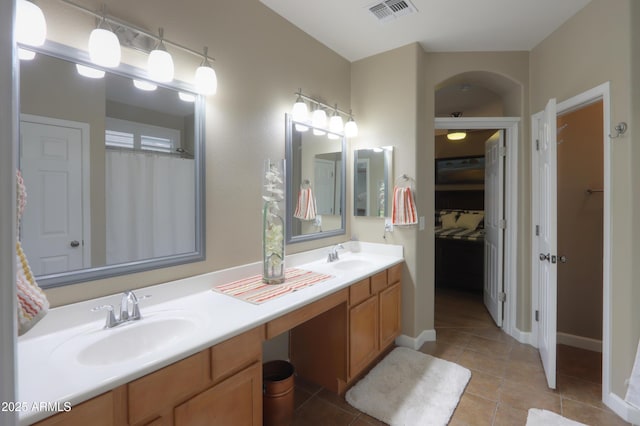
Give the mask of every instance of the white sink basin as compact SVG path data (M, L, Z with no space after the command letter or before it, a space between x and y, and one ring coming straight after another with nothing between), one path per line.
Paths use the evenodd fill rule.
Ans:
M340 270L354 270L361 269L374 266L371 262L361 259L346 259L342 260L339 260L329 264L333 268Z
M53 355L56 358L61 356L74 358L79 364L87 366L104 366L132 360L158 350L174 346L190 336L200 328L197 318L183 315L175 316L164 313L160 315L154 315L109 329L104 329L78 335L73 337L56 348Z

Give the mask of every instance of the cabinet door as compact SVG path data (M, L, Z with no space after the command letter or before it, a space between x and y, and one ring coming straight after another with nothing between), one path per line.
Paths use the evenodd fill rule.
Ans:
M256 363L251 366L232 376L215 386L201 393L175 408L174 412L175 426L213 426L218 425L225 426L229 425L240 426L258 426L262 424L262 369L260 363Z
M118 388L72 407L71 411L60 413L37 423L36 426L84 426L88 425L97 426L115 426L124 422L121 406L119 404L119 398L124 393L124 388Z
M401 332L401 282L397 283L384 290L379 294L380 320L380 349L383 349L390 345Z
M374 296L350 309L349 326L349 376L353 377L359 373L378 353L378 297Z

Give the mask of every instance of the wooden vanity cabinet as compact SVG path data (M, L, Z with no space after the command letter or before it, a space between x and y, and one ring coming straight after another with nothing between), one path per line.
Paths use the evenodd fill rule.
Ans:
M71 411L58 414L37 423L38 426L88 426L155 426L240 425L257 426L262 424L262 343L265 337L265 326L260 326L140 378L73 407Z

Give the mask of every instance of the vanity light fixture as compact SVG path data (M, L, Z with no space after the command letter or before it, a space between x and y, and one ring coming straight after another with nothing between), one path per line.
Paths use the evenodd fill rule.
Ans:
M204 59L200 65L196 70L195 75L195 83L196 89L200 94L207 95L214 95L217 91L217 76L215 71L208 60L208 46L203 48L204 53L203 55Z
M334 112L329 121L329 130L333 133L329 133L328 136L331 139L337 139L339 138L338 134L342 134L344 130L344 125L342 117L339 114L337 108L337 103L334 108Z
M24 0L18 0L16 4L16 22L15 26L16 30L15 36L17 42L29 46L41 46L45 42L47 30L46 20L42 11L39 7L30 1ZM31 60L35 58L36 52L22 48L18 48L18 55L20 60Z
M139 89L145 91L154 91L157 89L157 85L154 84L147 81L134 79L133 82L134 86Z
M155 48L150 53L148 57L147 70L151 79L158 82L172 82L174 75L174 65L173 60L166 48L163 41L163 34L164 36L163 28L159 28L159 40Z
M313 127L313 134L319 136L327 133L321 129L326 128L327 122L327 116L325 111L322 107L318 106L312 113L312 118L311 122Z
M294 104L292 111L292 119L296 122L295 127L298 132L304 132L309 130L309 128L299 123L305 123L309 120L307 104L302 97L300 88L296 102Z
M321 129L327 129L327 115L325 110L333 112L328 121L328 137L332 139L336 139L343 135L350 138L358 136L358 128L351 110L347 113L339 109L336 104L331 106L315 99L302 93L302 88L294 93L297 97L292 110L292 119L295 123L296 130L300 132L306 131L307 127L303 123L308 123L314 128L312 132L316 135L323 135L327 133ZM311 120L308 119L308 115L307 102L312 109ZM348 118L346 124L343 117Z
M349 118L347 122L344 127L345 135L348 138L353 138L358 136L358 128L357 124L353 118L351 110L350 109Z
M120 64L121 54L121 48L117 37L105 19L106 8L103 4L102 14L102 18L97 28L92 31L89 38L88 48L91 61L97 65L112 68L116 67Z
M95 79L99 79L104 78L105 74L105 71L90 67L85 65L77 64L76 63L76 67L78 74L85 77Z

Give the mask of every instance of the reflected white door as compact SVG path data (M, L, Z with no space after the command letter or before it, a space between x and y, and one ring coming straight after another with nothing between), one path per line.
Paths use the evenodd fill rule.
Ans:
M485 144L485 230L484 253L485 260L484 275L484 304L498 327L502 327L503 317L503 286L504 232L504 149L504 130L499 130Z
M534 124L537 128L537 142L538 162L538 182L537 207L538 228L537 230L538 262L532 266L538 268L538 307L536 315L538 322L538 346L549 388L556 389L556 349L557 315L557 140L557 123L556 100L550 99L540 119L535 120Z
M335 171L336 167L334 161L315 158L314 163L314 186L317 209L317 214L322 215L334 215L335 185Z
M21 118L20 129L21 148L20 165L27 191L27 202L21 223L21 241L34 275L45 275L79 269L86 267L83 228L84 217L83 206L83 175L82 171L83 157L83 137L88 137L88 125L30 116Z

